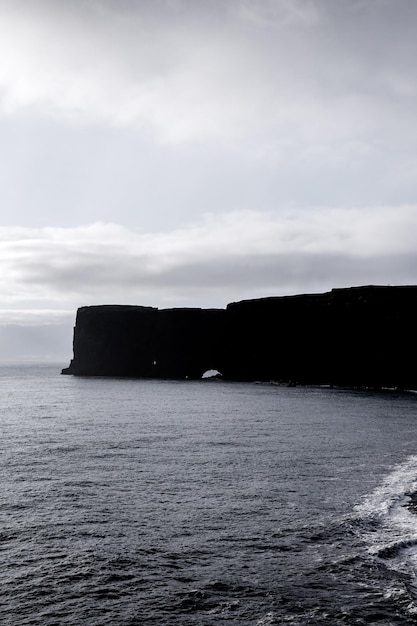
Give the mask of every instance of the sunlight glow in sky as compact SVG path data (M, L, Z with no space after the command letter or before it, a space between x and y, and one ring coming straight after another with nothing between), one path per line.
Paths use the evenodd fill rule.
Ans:
M415 284L417 280L417 74L417 3L411 0L74 0L0 0L0 184L2 192L0 231L0 349L3 359L18 356L71 355L71 330L78 305L114 303L160 306L224 306L229 302L245 298L319 291L364 284ZM35 348L11 342L20 327L43 341Z

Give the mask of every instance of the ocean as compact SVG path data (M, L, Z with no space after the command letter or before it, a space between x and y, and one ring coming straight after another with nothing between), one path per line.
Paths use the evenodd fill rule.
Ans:
M208 625L265 626L276 624L335 626L375 624L390 626L417 623L417 395L409 393L378 392L226 382L217 380L181 381L61 377L61 365L13 365L0 366L1 475L0 540L1 568L0 623L12 626L129 626Z

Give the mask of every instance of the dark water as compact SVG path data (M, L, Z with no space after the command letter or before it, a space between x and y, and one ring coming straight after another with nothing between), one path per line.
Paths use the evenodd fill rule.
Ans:
M275 624L320 625L334 626L364 624L404 625L417 623L417 499L409 496L417 490L417 396L217 382L175 382L59 377L59 367L0 367L1 476L0 543L0 623L10 625L208 625L265 626Z

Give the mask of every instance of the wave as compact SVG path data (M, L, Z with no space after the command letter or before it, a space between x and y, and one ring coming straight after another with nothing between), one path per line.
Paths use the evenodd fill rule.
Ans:
M393 470L374 491L366 496L361 503L354 508L354 518L356 529L367 549L368 556L389 571L393 577L393 587L398 591L395 583L400 581L411 602L408 608L409 613L415 613L417 609L417 516L416 512L417 492L417 455L413 455Z
M354 513L360 517L366 519L382 519L387 516L394 515L399 512L399 506L402 510L403 505L408 503L411 499L412 494L417 493L417 455L413 455L404 462L395 468L371 494L365 496L361 504L357 505L354 509Z

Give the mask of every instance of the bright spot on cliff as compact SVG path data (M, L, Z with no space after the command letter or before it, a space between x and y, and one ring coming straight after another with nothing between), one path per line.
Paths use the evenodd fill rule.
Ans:
M222 377L222 375L220 371L213 369L209 369L211 370L207 370L202 376L202 379L213 378L217 378Z

